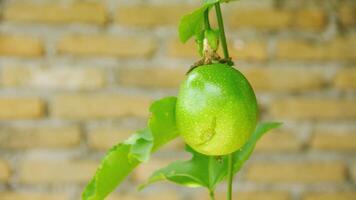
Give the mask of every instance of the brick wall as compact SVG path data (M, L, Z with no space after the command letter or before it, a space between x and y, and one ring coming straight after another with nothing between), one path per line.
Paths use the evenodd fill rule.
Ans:
M93 174L105 151L112 145L127 138L134 130L144 126L147 115L147 108L153 99L177 93L177 87L187 69L198 58L193 44L182 45L178 42L176 27L180 16L194 8L199 0L91 0L1 0L0 40L0 200L77 200L83 187ZM356 200L356 0L242 0L223 7L230 48L237 67L247 76L256 90L264 120L276 119L284 122L284 127L263 138L258 145L256 153L235 179L236 200ZM132 200L141 199L168 200L207 200L203 190L186 189L165 183L157 184L139 194L134 187L146 178L153 170L174 160L186 158L182 150L183 143L179 140L170 144L154 156L150 162L139 167L129 179L109 199ZM224 186L218 189L219 199L224 199Z

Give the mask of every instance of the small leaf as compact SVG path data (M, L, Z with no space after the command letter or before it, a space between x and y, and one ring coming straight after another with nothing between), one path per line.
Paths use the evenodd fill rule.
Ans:
M124 142L117 145L112 148L107 153L96 172L96 174L83 191L82 198L84 200L102 200L118 186L132 171L140 163L149 159L149 155L160 147L178 136L178 132L175 123L175 111L176 97L169 97L156 101L151 105L150 110L152 114L148 124L149 124L149 129L145 129L141 130Z
M208 5L203 5L203 6L199 8L191 13L184 15L180 21L178 29L179 35L181 42L185 43L187 41L193 36L199 33L202 29L204 21L204 14L205 10L210 6Z

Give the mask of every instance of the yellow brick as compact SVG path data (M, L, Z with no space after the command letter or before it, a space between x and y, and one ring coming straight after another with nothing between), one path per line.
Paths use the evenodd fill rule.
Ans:
M192 58L198 59L199 58L199 54L198 53L197 48L193 40L191 40L184 44L179 41L180 40L174 39L170 41L169 40L168 49L168 55L172 57Z
M297 137L296 134L285 131L274 131L272 132L267 134L263 136L259 142L257 143L256 150L258 152L291 152L300 150L302 146L302 144Z
M122 25L139 26L153 26L172 25L177 26L181 17L185 14L188 13L195 8L187 6L179 5L168 5L154 6L140 5L138 6L120 6L117 11L115 17L116 22Z
M94 3L76 3L72 5L48 4L42 4L44 5L36 4L11 4L5 8L4 13L4 19L9 21L30 22L62 23L79 22L99 24L104 24L106 21L106 12L104 6L100 4Z
M352 25L356 24L356 4L344 4L339 8L338 13L339 19L344 26L349 28L353 26Z
M56 117L62 118L79 119L107 118L121 117L129 116L148 117L148 109L151 102L151 98L144 96L133 95L129 96L109 94L97 95L76 95L62 95L55 97L52 103L51 109L51 114Z
M68 36L61 39L58 44L57 51L62 54L71 54L79 56L107 56L130 57L147 57L151 55L156 49L156 45L152 39L147 37L125 37L103 36L83 36Z
M356 100L340 100L328 98L286 98L284 99L279 99L274 101L270 107L272 115L283 118L290 119L325 119L352 119L356 118Z
M303 200L352 200L356 199L356 192L337 192L333 193L328 192L324 193L312 193L304 195L304 196Z
M235 60L255 60L262 61L267 59L268 58L267 51L267 46L266 42L258 41L248 41L246 42L236 42L234 43L236 44L228 46L230 47L231 57ZM220 55L223 55L223 53L220 53ZM221 48L220 47L220 52L221 52Z
M11 172L10 173L10 169L9 166L7 162L3 160L0 160L0 183L3 182L7 182L9 180Z
M161 68L156 67L134 68L124 68L119 70L117 74L118 83L124 85L138 86L142 87L173 88L177 88L185 76L185 74L188 70L189 66L177 68L165 68L161 67Z
M324 150L347 151L354 152L356 149L356 137L355 132L356 134L356 128L354 127L338 127L334 125L332 126L319 126L315 129L313 139L312 137L311 144L312 148L320 150Z
M178 151L182 151L184 149L185 145L185 143L182 138L179 137L177 138L163 146L162 147L159 151L162 152L166 151L167 152Z
M134 130L130 130L111 127L100 127L102 128L97 128L90 132L88 136L88 145L92 148L99 150L107 150L116 144L120 142L122 142L128 138L134 133L135 133Z
M113 194L108 197L108 200L143 200L141 199L150 200L168 200L166 199L173 200L183 200L183 198L181 198L177 191L164 189L164 191L154 192L156 191L150 192L144 192L146 193L141 192L140 194L117 194Z
M234 192L232 195L234 199L245 200L289 200L291 199L291 195L286 192ZM226 192L224 191L222 192L218 191L215 196L216 198L216 200L225 200L226 198ZM210 200L206 192L202 195L198 195L200 196L197 198L194 199L196 200Z
M33 97L0 97L0 120L13 119L25 119L38 118L44 115L44 103L41 99Z
M328 59L331 60L341 60L345 59L354 60L356 57L356 36L352 36L345 38L338 38L327 42L319 43L313 43L309 41L299 40L283 40L277 43L277 50L276 54L277 58L293 60L293 59L318 60Z
M25 127L9 128L0 128L0 146L3 148L17 149L21 148L66 148L75 146L80 144L80 132L79 128L74 126L70 127L33 127L29 127Z
M0 56L14 56L33 57L37 57L42 55L44 51L42 42L39 39L25 36L12 36L0 35Z
M98 163L92 161L72 160L54 160L36 159L26 160L20 165L19 178L19 182L27 184L49 184L80 183L86 183L94 175L95 171L98 166Z
M351 167L350 172L351 170L351 175L353 182L356 182L356 162L354 162Z
M293 26L297 27L298 28L308 29L319 30L326 27L326 17L325 13L321 10L304 9L296 12L296 16L294 18L293 16L294 22Z
M247 42L235 42L235 44L231 42L227 45L230 47L232 57L237 60L263 60L267 59L267 51L266 42L245 41ZM168 48L168 55L172 57L185 58L193 58L198 59L199 57L196 44L195 45L194 40L191 40L185 44L184 44L174 38L173 40L169 41ZM223 55L221 48L219 50L219 55Z
M245 75L251 83L254 89L260 90L271 91L300 91L313 90L318 89L322 87L325 81L322 73L320 68L302 67L297 67L293 68L287 67L247 67L245 68L241 68L241 70Z
M1 192L0 195L0 199L3 200L67 200L70 198L69 195L66 195L62 193L58 194L59 193L47 193L21 192Z
M333 162L315 162L317 161L309 162L294 162L288 161L290 162L260 162L254 163L247 168L246 176L248 180L259 182L284 183L310 183L333 182L343 182L346 178L346 169L344 165L335 161Z
M352 90L356 89L356 68L346 68L338 71L336 75L333 83L336 88L344 90Z
M76 90L85 89L96 89L102 87L105 83L105 77L103 72L97 69L86 69L70 68L66 68L38 69L32 69L21 67L8 67L3 69L1 76L4 87L20 87L42 89L78 89Z
M243 9L236 9L227 20L232 27L238 27L236 28L245 27L253 28L270 29L283 28L288 26L290 22L292 16L290 12L276 9L260 9L247 8Z

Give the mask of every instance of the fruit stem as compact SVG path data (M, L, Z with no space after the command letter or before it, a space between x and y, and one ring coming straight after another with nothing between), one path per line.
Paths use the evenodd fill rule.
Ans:
M232 153L228 155L228 177L227 194L227 200L232 200L232 193L233 177L233 155Z
M223 19L220 4L220 2L216 2L218 3L215 3L215 7L216 15L218 22L219 29L221 42L223 50L225 60L226 59L230 59L229 53L228 50L226 38L225 33Z
M210 30L211 28L209 20L209 9L206 9L205 13L204 11L204 18L205 30Z
M215 200L215 195L213 190L210 190L209 192L210 200Z

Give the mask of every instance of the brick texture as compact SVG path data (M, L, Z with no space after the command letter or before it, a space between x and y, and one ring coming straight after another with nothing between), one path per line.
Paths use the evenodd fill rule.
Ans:
M257 143L256 150L258 152L295 152L301 149L302 145L302 143L299 139L295 133L293 133L286 131L275 131L266 135Z
M63 54L69 54L79 56L105 56L132 57L146 57L151 55L155 51L156 46L153 40L144 36L135 38L133 37L124 37L102 36L66 36L59 40L57 49L58 53Z
M312 147L319 150L338 151L336 150L354 152L356 149L355 145L354 145L356 141L356 127L343 127L331 126L333 127L327 126L321 126L316 128L313 139L311 141Z
M106 11L103 5L95 3L78 3L68 6L64 5L48 4L44 5L28 4L12 4L6 7L3 14L5 20L21 22L34 22L57 23L64 23L79 22L99 24L104 24L106 20ZM95 13L95 15L92 14Z
M9 166L7 162L3 160L0 160L0 183L3 182L7 182L10 177L10 170Z
M271 112L274 116L283 118L294 119L328 119L354 119L356 116L356 101L352 100L323 99L319 98L309 98L311 99L303 98L295 98L291 99L279 99L272 103L271 108Z
M346 68L337 72L337 73L333 82L335 87L342 90L355 90L356 88L356 69L352 68Z
M53 193L48 193L28 192L20 192L16 193L12 192L1 192L0 194L0 198L3 200L67 200L69 197L69 195Z
M356 197L356 193L354 192L343 192L333 193L327 192L329 193L322 193L308 194L304 196L304 200L348 200L355 199Z
M97 89L102 87L105 83L105 76L103 72L99 70L95 69L78 69L74 68L46 69L33 69L17 67L6 67L2 72L3 87L8 87L31 88L40 89L59 89L82 90Z
M254 89L258 90L267 91L278 91L282 92L293 91L299 91L314 90L318 89L322 87L325 81L324 74L320 73L320 69L316 68L306 67L301 67L289 68L280 66L282 67L257 67L241 68L241 70L245 75L251 83ZM297 82L299 84L294 84Z
M351 168L350 172L351 170L351 174L353 182L356 182L356 162L354 162L351 167Z
M346 174L346 170L345 166L341 163L333 162L328 163L318 162L277 162L273 163L262 162L260 163L255 163L247 168L246 177L249 180L259 182L284 183L309 183L332 182L341 182L345 180Z
M99 127L90 132L88 136L88 145L92 148L100 150L107 150L111 147L120 142L122 142L136 132L133 130L122 129L111 127Z
M232 194L234 196L232 197L237 197L242 200L289 200L291 199L291 195L285 192L236 192ZM216 200L222 200L226 199L226 195L225 192L218 192L216 195ZM204 194L195 199L200 200L209 200L210 198L205 194Z
M90 180L91 176L95 171L98 165L98 162L78 160L73 161L65 160L64 161L60 160L30 159L32 160L26 160L21 164L19 174L19 182L26 184L60 184L67 183L65 184L81 183L85 183ZM35 171L42 172L35 175L34 177L33 172Z
M115 17L115 21L121 25L130 26L151 26L174 25L178 25L179 20L183 14L187 13L194 9L194 7L184 6L175 6L177 5L172 6L168 5L152 6L147 6L143 5L141 6L123 6L119 7L116 13Z
M300 59L301 60L353 60L355 59L355 51L356 37L352 37L344 38L337 38L333 40L324 42L310 42L302 40L282 40L278 42L277 47L276 56L281 59L296 60Z
M118 84L126 85L131 86L145 87L164 88L177 88L182 80L184 80L186 71L188 71L187 67L182 67L178 69L174 68L163 68L153 67L151 68L126 68L118 70L117 76ZM148 73L151 76L147 76Z
M4 35L0 35L0 56L10 56L31 57L38 57L43 55L44 51L42 42L37 38L30 37L26 36L16 36Z
M143 199L152 200L164 200L168 198L168 196L170 200L181 200L183 199L179 193L175 191L166 191L168 190L157 193L155 192L151 192L139 195L129 195L121 194L123 195L114 194L109 196L108 200L139 200L145 198Z
M147 117L148 113L148 108L152 98L145 96L141 96L107 95L62 95L54 98L51 107L51 114L55 117L59 118L78 119L111 118L129 116Z
M79 128L74 126L70 127L61 126L59 127L15 127L5 127L0 129L0 147L3 148L15 149L32 148L69 148L80 144L80 132Z
M44 103L41 99L33 97L0 97L0 118L1 120L12 119L26 119L37 118L41 117L44 113Z

